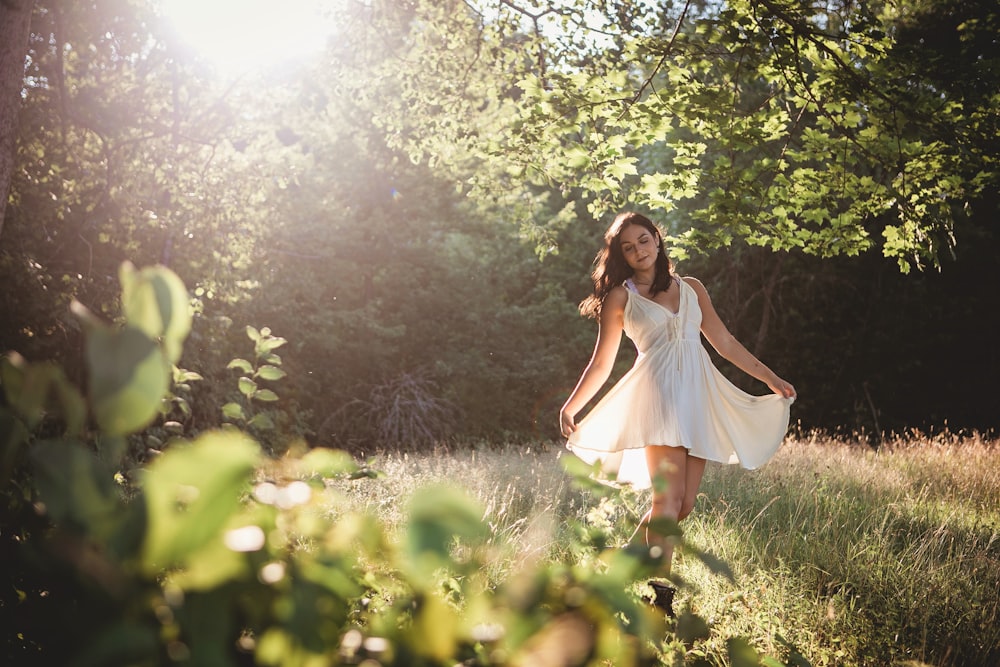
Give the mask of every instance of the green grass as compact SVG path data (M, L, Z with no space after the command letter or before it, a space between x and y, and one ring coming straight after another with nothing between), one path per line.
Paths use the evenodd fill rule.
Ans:
M987 665L1000 660L1000 629L997 592L1000 585L1000 476L994 463L997 443L946 436L929 438L917 435L885 444L877 453L868 447L813 437L792 442L763 470L750 473L733 468L713 467L704 482L698 517L688 527L688 539L731 562L737 573L737 585L729 588L707 577L697 578L702 588L696 602L702 613L754 637L766 648L779 634L801 648L814 665L887 665L908 660L945 665Z
M770 464L755 472L710 463L694 515L683 524L688 543L722 558L733 568L735 582L712 574L694 557L679 553L674 572L688 584L678 599L711 622L712 636L689 650L689 663L724 664L726 638L744 636L761 652L787 659L797 650L813 665L1000 665L1000 468L995 464L999 443L976 436L927 436L917 433L885 443L877 452L864 444L812 434L789 440ZM580 522L609 529L615 542L623 545L648 501L645 493L625 491L616 502L602 501L572 486L558 463L558 446L446 449L432 453L381 455L373 466L386 474L381 479L338 483L340 505L329 510L334 514L344 508L370 510L391 527L402 524L407 498L418 487L441 482L461 487L481 505L492 536L488 579L498 583L537 559L572 560L569 533Z
M472 447L465 449L440 450L426 454L392 454L376 457L371 466L383 474L378 479L336 483L342 503L330 509L332 514L349 510L365 510L374 514L389 528L404 523L407 500L420 487L443 483L460 487L483 508L483 521L489 524L494 555L487 574L492 582L498 583L529 562L542 559L568 559L570 519L605 511L613 513L626 511L622 505L603 503L573 486L558 462L559 450L550 446L534 447Z

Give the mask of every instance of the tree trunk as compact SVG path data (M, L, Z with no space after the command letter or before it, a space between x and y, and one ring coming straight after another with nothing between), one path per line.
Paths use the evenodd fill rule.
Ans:
M21 104L21 95L24 84L24 68L30 29L30 21L34 0L0 0L0 237L2 237L3 225L15 158L15 148L18 129L18 114Z
M752 353L759 358L763 355L768 336L771 316L774 309L773 299L776 287L783 279L781 272L784 261L785 255L778 253L771 253L771 271L761 288L762 300L762 313Z

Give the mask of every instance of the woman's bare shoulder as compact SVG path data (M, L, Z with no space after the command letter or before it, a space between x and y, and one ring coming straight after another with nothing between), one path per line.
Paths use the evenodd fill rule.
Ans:
M703 283L697 278L693 276L684 276L680 279L690 286L698 293L702 293L707 294L707 291Z
M605 308L609 307L619 309L623 309L628 299L628 289L623 285L619 285L612 288L605 298L603 305Z

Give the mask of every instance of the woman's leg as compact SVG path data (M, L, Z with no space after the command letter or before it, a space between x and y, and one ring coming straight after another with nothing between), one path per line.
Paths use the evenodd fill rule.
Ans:
M689 455L686 460L685 494L677 521L685 519L690 514L694 507L707 460Z
M687 449L682 447L648 446L645 449L648 469L654 486L651 509L646 518L663 517L679 521L688 516L693 508L705 467L705 459L690 456ZM646 535L647 544L660 547L663 551L663 575L669 576L672 562L673 542L647 530Z

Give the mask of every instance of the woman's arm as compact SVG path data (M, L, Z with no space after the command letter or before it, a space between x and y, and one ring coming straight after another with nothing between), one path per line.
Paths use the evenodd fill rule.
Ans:
M624 310L628 296L624 287L619 286L612 289L603 302L600 315L598 336L591 359L581 376L575 388L560 411L560 428L563 436L569 436L576 428L575 418L577 413L594 397L610 376L618 351L623 330Z
M775 393L787 398L797 396L794 387L789 383L778 376L745 348L729 331L718 315L703 284L695 278L685 276L684 281L693 288L697 295L702 315L701 331L720 355L751 376L765 383Z

